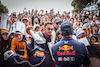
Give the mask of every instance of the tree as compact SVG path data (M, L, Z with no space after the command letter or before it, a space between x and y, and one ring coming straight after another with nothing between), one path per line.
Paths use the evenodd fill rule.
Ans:
M0 0L0 15L2 12L7 13L9 12L6 6L4 6L1 2Z
M73 14L73 12L82 11L83 9L84 8L91 5L95 3L96 4L98 0L73 0L71 4L74 8L72 11Z
M96 5L98 5L98 10L100 10L100 2Z

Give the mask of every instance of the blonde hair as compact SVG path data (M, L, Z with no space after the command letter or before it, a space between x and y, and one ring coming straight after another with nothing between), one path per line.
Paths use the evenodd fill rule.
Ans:
M29 30L34 28L33 27L33 26L30 25L30 27L29 25L26 29L27 34Z

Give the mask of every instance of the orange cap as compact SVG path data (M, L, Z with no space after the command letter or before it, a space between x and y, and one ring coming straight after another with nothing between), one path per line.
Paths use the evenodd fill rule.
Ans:
M1 34L5 33L9 33L9 31L7 30L1 29Z

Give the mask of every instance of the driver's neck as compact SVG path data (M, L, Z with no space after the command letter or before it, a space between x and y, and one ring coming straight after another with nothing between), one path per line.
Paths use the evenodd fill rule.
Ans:
M72 37L72 35L64 35L66 36L62 36L65 37Z

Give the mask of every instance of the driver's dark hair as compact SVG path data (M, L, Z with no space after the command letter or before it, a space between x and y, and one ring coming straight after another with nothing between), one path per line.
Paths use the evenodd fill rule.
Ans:
M65 31L61 31L62 36L68 35L72 35L73 34L73 30L67 30Z

